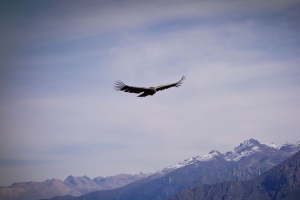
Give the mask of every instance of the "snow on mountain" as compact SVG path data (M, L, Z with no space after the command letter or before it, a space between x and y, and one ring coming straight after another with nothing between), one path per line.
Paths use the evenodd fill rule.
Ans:
M265 145L269 147L276 148L274 149L278 149L283 145L279 145L272 143L274 142L268 142L263 145Z
M197 156L192 158L186 159L176 164L163 169L156 172L155 174L163 175L172 171L176 169L181 168L185 166L193 164L199 161L208 161L216 159L216 157L219 157L223 155L219 152L215 150L212 150L209 154L201 156Z
M280 145L275 144L271 142L263 143L259 143L257 140L253 139L249 139L251 140L246 140L237 147L232 151L227 152L223 154L215 150L213 150L207 154L202 156L198 156L187 159L184 160L174 165L172 165L156 172L157 173L153 173L159 175L157 176L162 176L172 171L195 163L200 161L203 162L209 162L218 159L223 159L224 161L233 162L237 162L256 153L280 151L285 151L291 153L291 155L295 153L300 150L300 141L294 144L289 143L285 143Z

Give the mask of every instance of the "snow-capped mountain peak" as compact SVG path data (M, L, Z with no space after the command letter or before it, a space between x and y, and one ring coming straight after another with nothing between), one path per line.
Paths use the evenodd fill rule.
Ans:
M242 142L238 147L234 148L234 151L227 152L225 155L224 159L227 161L238 161L245 157L249 156L257 152L261 151L262 146L261 145L257 140L251 139L249 140L245 140L243 144Z
M244 143L242 143L237 147L233 150L235 151L240 151L251 148L256 147L260 147L261 145L257 140L251 139L249 140L245 140Z

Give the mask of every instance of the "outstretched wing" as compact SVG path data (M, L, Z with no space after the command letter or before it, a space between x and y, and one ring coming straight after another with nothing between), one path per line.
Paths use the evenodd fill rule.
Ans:
M180 80L179 82L178 80L178 82L166 85L163 85L156 87L156 91L158 91L166 89L173 87L177 87L181 86L182 82L185 80L185 76L183 76Z
M116 81L115 85L115 89L118 91L122 91L130 93L138 93L147 92L151 89L147 88L139 87L129 86L120 81Z

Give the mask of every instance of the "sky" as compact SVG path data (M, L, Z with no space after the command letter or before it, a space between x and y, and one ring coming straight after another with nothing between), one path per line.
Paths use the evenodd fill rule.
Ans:
M96 177L120 174L152 173L191 157L204 155L214 149L223 153L230 151L244 141L253 138L263 143L270 142L281 144L286 142L295 143L300 140L300 12L300 1L258 0L235 1L231 0L196 1L192 0L146 1L129 0L101 1L53 0L33 1L1 1L0 10L0 186L7 186L15 182L32 181L42 181L53 178L64 180L68 175ZM137 94L117 92L113 88L115 81L120 80L129 85L147 87L177 82L184 74L186 79L181 87L168 89L146 98L136 98Z

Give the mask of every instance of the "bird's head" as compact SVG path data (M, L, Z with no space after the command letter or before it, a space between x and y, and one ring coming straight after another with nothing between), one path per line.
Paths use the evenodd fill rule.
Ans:
M150 89L156 92L156 88L154 87L150 87Z

